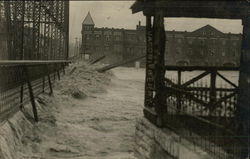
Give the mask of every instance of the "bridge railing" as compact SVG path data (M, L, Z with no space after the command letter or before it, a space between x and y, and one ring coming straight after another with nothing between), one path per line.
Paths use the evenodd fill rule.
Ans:
M33 109L34 117L37 122L38 120L38 116L35 103L35 98L42 93L48 92L46 93L53 94L53 84L56 79L60 79L60 76L64 70L65 66L70 62L68 61L0 61L0 77L1 75L0 82L0 122L7 119L18 111L23 109L25 104L31 102Z
M239 90L238 88L239 68L237 67L227 67L177 66L165 66L165 80L159 96L164 99L161 106L161 112L158 112L159 106L156 102L157 99L156 80L150 88L152 91L152 99L147 100L144 110L144 114L147 119L159 126L168 128L202 148L209 152L216 158L232 158L236 159L240 157L244 145L242 141L248 139L241 134L240 120L236 119L239 115L237 111L237 98Z
M69 27L69 1L65 0L49 1L21 0L17 1L13 0L4 0L0 2L0 31L1 35L0 44L0 60L5 60L0 62L0 120L4 120L6 119L20 109L22 109L24 104L28 101L30 101L32 105L35 120L38 121L38 116L36 108L35 99L36 96L47 89L52 93L53 91L52 85L56 77L60 78L60 73L68 62Z
M237 110L236 103L237 105L238 80L238 67L190 67L186 66L184 67L166 66L165 83L165 90L167 113L165 123L167 126L183 136L187 137L187 138L211 152L217 157L225 158L224 152L232 155L227 156L226 158L237 158L240 154L241 141L245 138L240 136L236 117Z

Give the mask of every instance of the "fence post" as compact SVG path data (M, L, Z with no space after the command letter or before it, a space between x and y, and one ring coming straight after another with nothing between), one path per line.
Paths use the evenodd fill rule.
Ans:
M209 104L211 109L210 110L210 116L211 114L211 110L213 105L216 101L216 72L214 69L212 72L211 70L210 83L210 99Z
M56 64L56 68L57 72L58 80L60 80L60 65L58 68L58 64Z
M53 89L50 77L50 72L47 64L46 66L46 71L49 84L50 91L50 95L54 94L53 93Z
M23 109L23 85L22 83L20 90L20 108Z
M179 114L181 111L181 93L178 93L177 98L177 110ZM177 83L178 81L177 85L178 83L178 89L182 89L180 88L181 84L181 72L182 71L178 70L178 76L177 81L178 79Z
M29 71L27 67L25 65L24 67L24 71L26 78L26 82L27 80L28 87L30 98L31 103L32 105L34 117L35 121L38 122L37 108L36 107L35 100L34 96L31 82L29 74Z

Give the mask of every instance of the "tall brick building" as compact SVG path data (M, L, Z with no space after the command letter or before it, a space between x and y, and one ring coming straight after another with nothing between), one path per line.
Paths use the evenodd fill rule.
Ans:
M222 32L209 25L207 25L192 32L166 31L166 49L165 60L167 65L210 65L214 66L229 65L239 65L239 61L241 45L241 34L222 33ZM90 55L90 58L94 59L103 55L106 55L105 63L113 63L119 61L133 58L145 54L146 50L145 27L139 22L135 30L107 28L97 28L89 12L82 24L82 49L81 53Z

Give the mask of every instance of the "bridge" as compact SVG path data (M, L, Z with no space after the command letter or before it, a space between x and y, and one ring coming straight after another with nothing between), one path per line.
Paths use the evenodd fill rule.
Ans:
M212 154L213 158L235 158L245 159L249 154L249 119L250 113L249 109L250 103L249 92L250 65L249 61L250 51L250 12L249 3L243 0L237 1L201 1L197 0L191 1L145 0L137 0L131 7L133 13L142 12L146 17L146 32L147 44L146 67L145 102L144 115L149 121L160 128L167 128L180 136L201 147ZM192 18L207 18L230 19L238 19L242 20L243 28L243 33L241 54L240 67L232 67L228 66L218 67L206 66L208 67L192 66L168 66L164 64L165 38L164 17L171 18L185 17ZM222 71L235 71L239 72L239 83L234 83L219 72ZM183 79L182 75L186 72L191 72L193 71L200 71L201 73L189 79ZM218 86L217 80L220 79L229 86ZM170 79L170 71L175 72L176 76ZM207 77L206 82L201 82L202 79ZM178 158L174 153L171 158ZM171 145L168 152L171 156ZM143 156L142 152L138 154Z
M39 121L39 116L37 113L36 103L34 98L40 94L45 92L53 94L53 84L56 79L60 79L60 75L62 74L65 67L69 62L68 48L69 38L69 1L62 0L54 1L19 1L9 0L0 2L0 14L1 34L0 73L0 120L3 121L7 119L21 109L22 111L24 103L31 102L35 121Z

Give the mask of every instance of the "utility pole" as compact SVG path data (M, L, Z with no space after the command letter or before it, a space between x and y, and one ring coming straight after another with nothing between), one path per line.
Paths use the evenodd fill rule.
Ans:
M75 41L75 46L74 53L74 57L75 59L78 55L78 49L79 51L78 46L78 38L76 36Z

